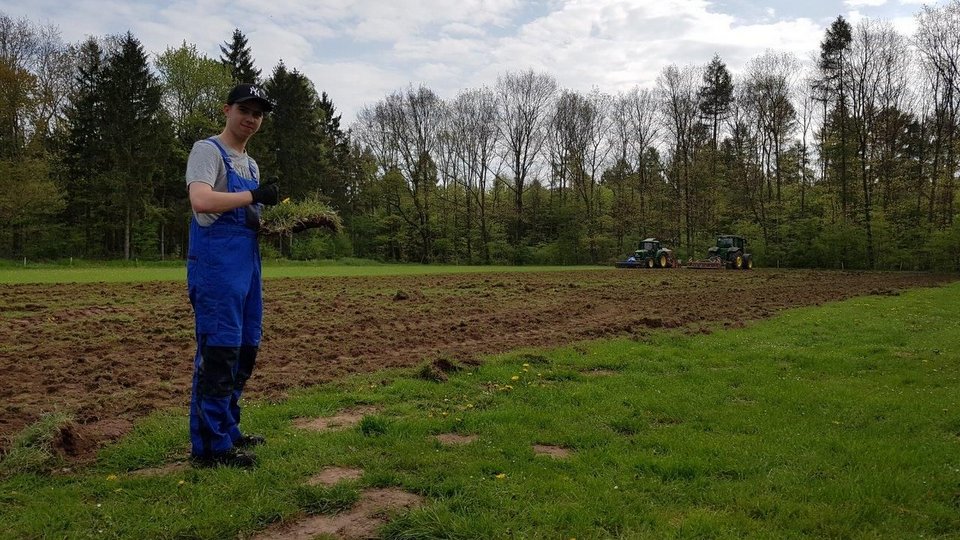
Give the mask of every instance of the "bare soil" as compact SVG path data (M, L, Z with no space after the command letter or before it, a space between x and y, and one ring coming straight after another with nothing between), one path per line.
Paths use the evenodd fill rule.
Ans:
M359 469L332 466L334 467L328 467L322 470L317 474L307 480L306 484L312 486L317 485L332 486L342 481L356 480L362 477L363 471Z
M288 389L322 383L354 373L394 367L422 366L425 376L444 378L445 364L436 360L475 361L481 355L530 346L556 346L593 338L643 334L663 328L680 328L688 332L707 332L743 326L746 321L768 317L784 309L873 294L898 294L902 289L945 284L958 276L920 273L887 273L757 270L750 272L680 270L606 270L363 278L278 279L265 281L264 337L256 370L246 389L248 399L279 399ZM47 412L64 411L73 414L76 421L63 451L77 459L89 458L98 446L129 431L134 421L162 407L187 410L194 355L193 317L183 282L123 284L5 285L0 289L0 439L4 448L18 431Z
M315 431L325 431L345 429L359 424L365 415L376 413L377 409L373 407L358 407L342 411L335 415L330 417L308 418L299 418L294 420L293 425L298 428Z
M565 459L571 456L572 454L571 450L560 446L537 444L533 446L534 454L546 456L556 459Z
M377 530L387 522L390 516L423 505L424 499L420 496L394 488L380 488L361 491L360 499L350 510L333 515L317 515L271 527L255 536L253 540L311 540L320 535L328 535L340 539L370 539L378 537Z
M447 445L456 446L469 444L476 441L479 437L476 435L463 435L454 433L438 434L434 438L442 444Z

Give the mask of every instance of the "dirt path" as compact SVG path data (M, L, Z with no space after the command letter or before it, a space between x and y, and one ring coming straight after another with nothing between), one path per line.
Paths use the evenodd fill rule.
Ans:
M958 278L951 275L757 270L752 272L673 270L633 271L592 271L367 278L278 279L265 282L265 333L258 368L248 386L248 398L278 397L291 387L317 384L355 372L416 365L439 355L464 359L526 346L553 346L589 338L642 333L661 328L742 325L743 321L765 317L784 309L869 294L893 294L910 287L940 285ZM132 426L130 422L159 408L182 407L186 415L193 356L193 319L183 283L144 283L140 284L7 285L0 289L0 437L6 439L47 411L69 411L76 416L84 443L73 449L81 458L101 442L120 436Z

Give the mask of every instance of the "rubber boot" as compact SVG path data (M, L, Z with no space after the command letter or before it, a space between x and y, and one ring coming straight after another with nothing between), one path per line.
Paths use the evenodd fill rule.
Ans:
M195 362L193 393L191 405L190 431L193 457L209 458L232 450L234 446L232 433L236 428L236 422L230 410L231 401L235 390L235 376L239 353L239 348L202 346Z

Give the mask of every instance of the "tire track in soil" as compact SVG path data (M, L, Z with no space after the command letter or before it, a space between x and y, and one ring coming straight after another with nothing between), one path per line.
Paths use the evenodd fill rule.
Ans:
M746 321L770 316L782 310L871 294L895 294L906 288L941 285L957 279L956 275L763 269L750 272L675 270L610 270L360 278L290 278L265 281L264 337L256 371L247 388L248 399L277 399L289 389L327 382L354 373L393 367L411 367L440 356L466 360L527 346L557 346L584 339L641 334L663 328L740 327ZM77 419L68 438L74 442L63 452L75 460L87 460L100 445L129 431L116 429L161 408L181 408L186 415L192 371L193 319L183 282L126 284L5 285L0 292L0 446L7 447L11 436L46 412L67 411Z

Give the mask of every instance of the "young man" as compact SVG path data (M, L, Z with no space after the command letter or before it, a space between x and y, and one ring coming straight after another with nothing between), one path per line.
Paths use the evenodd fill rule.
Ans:
M188 159L186 181L194 215L191 225L187 270L188 294L195 313L197 349L195 359L190 416L191 457L197 466L225 465L251 468L255 463L255 456L243 449L263 443L262 437L240 432L240 410L238 402L245 383L252 373L261 337L262 312L261 265L257 236L261 207L278 203L279 195L276 183L261 183L258 165L246 152L246 144L261 126L264 115L273 108L261 87L242 83L231 90L223 109L226 119L225 127L219 135L196 142Z

